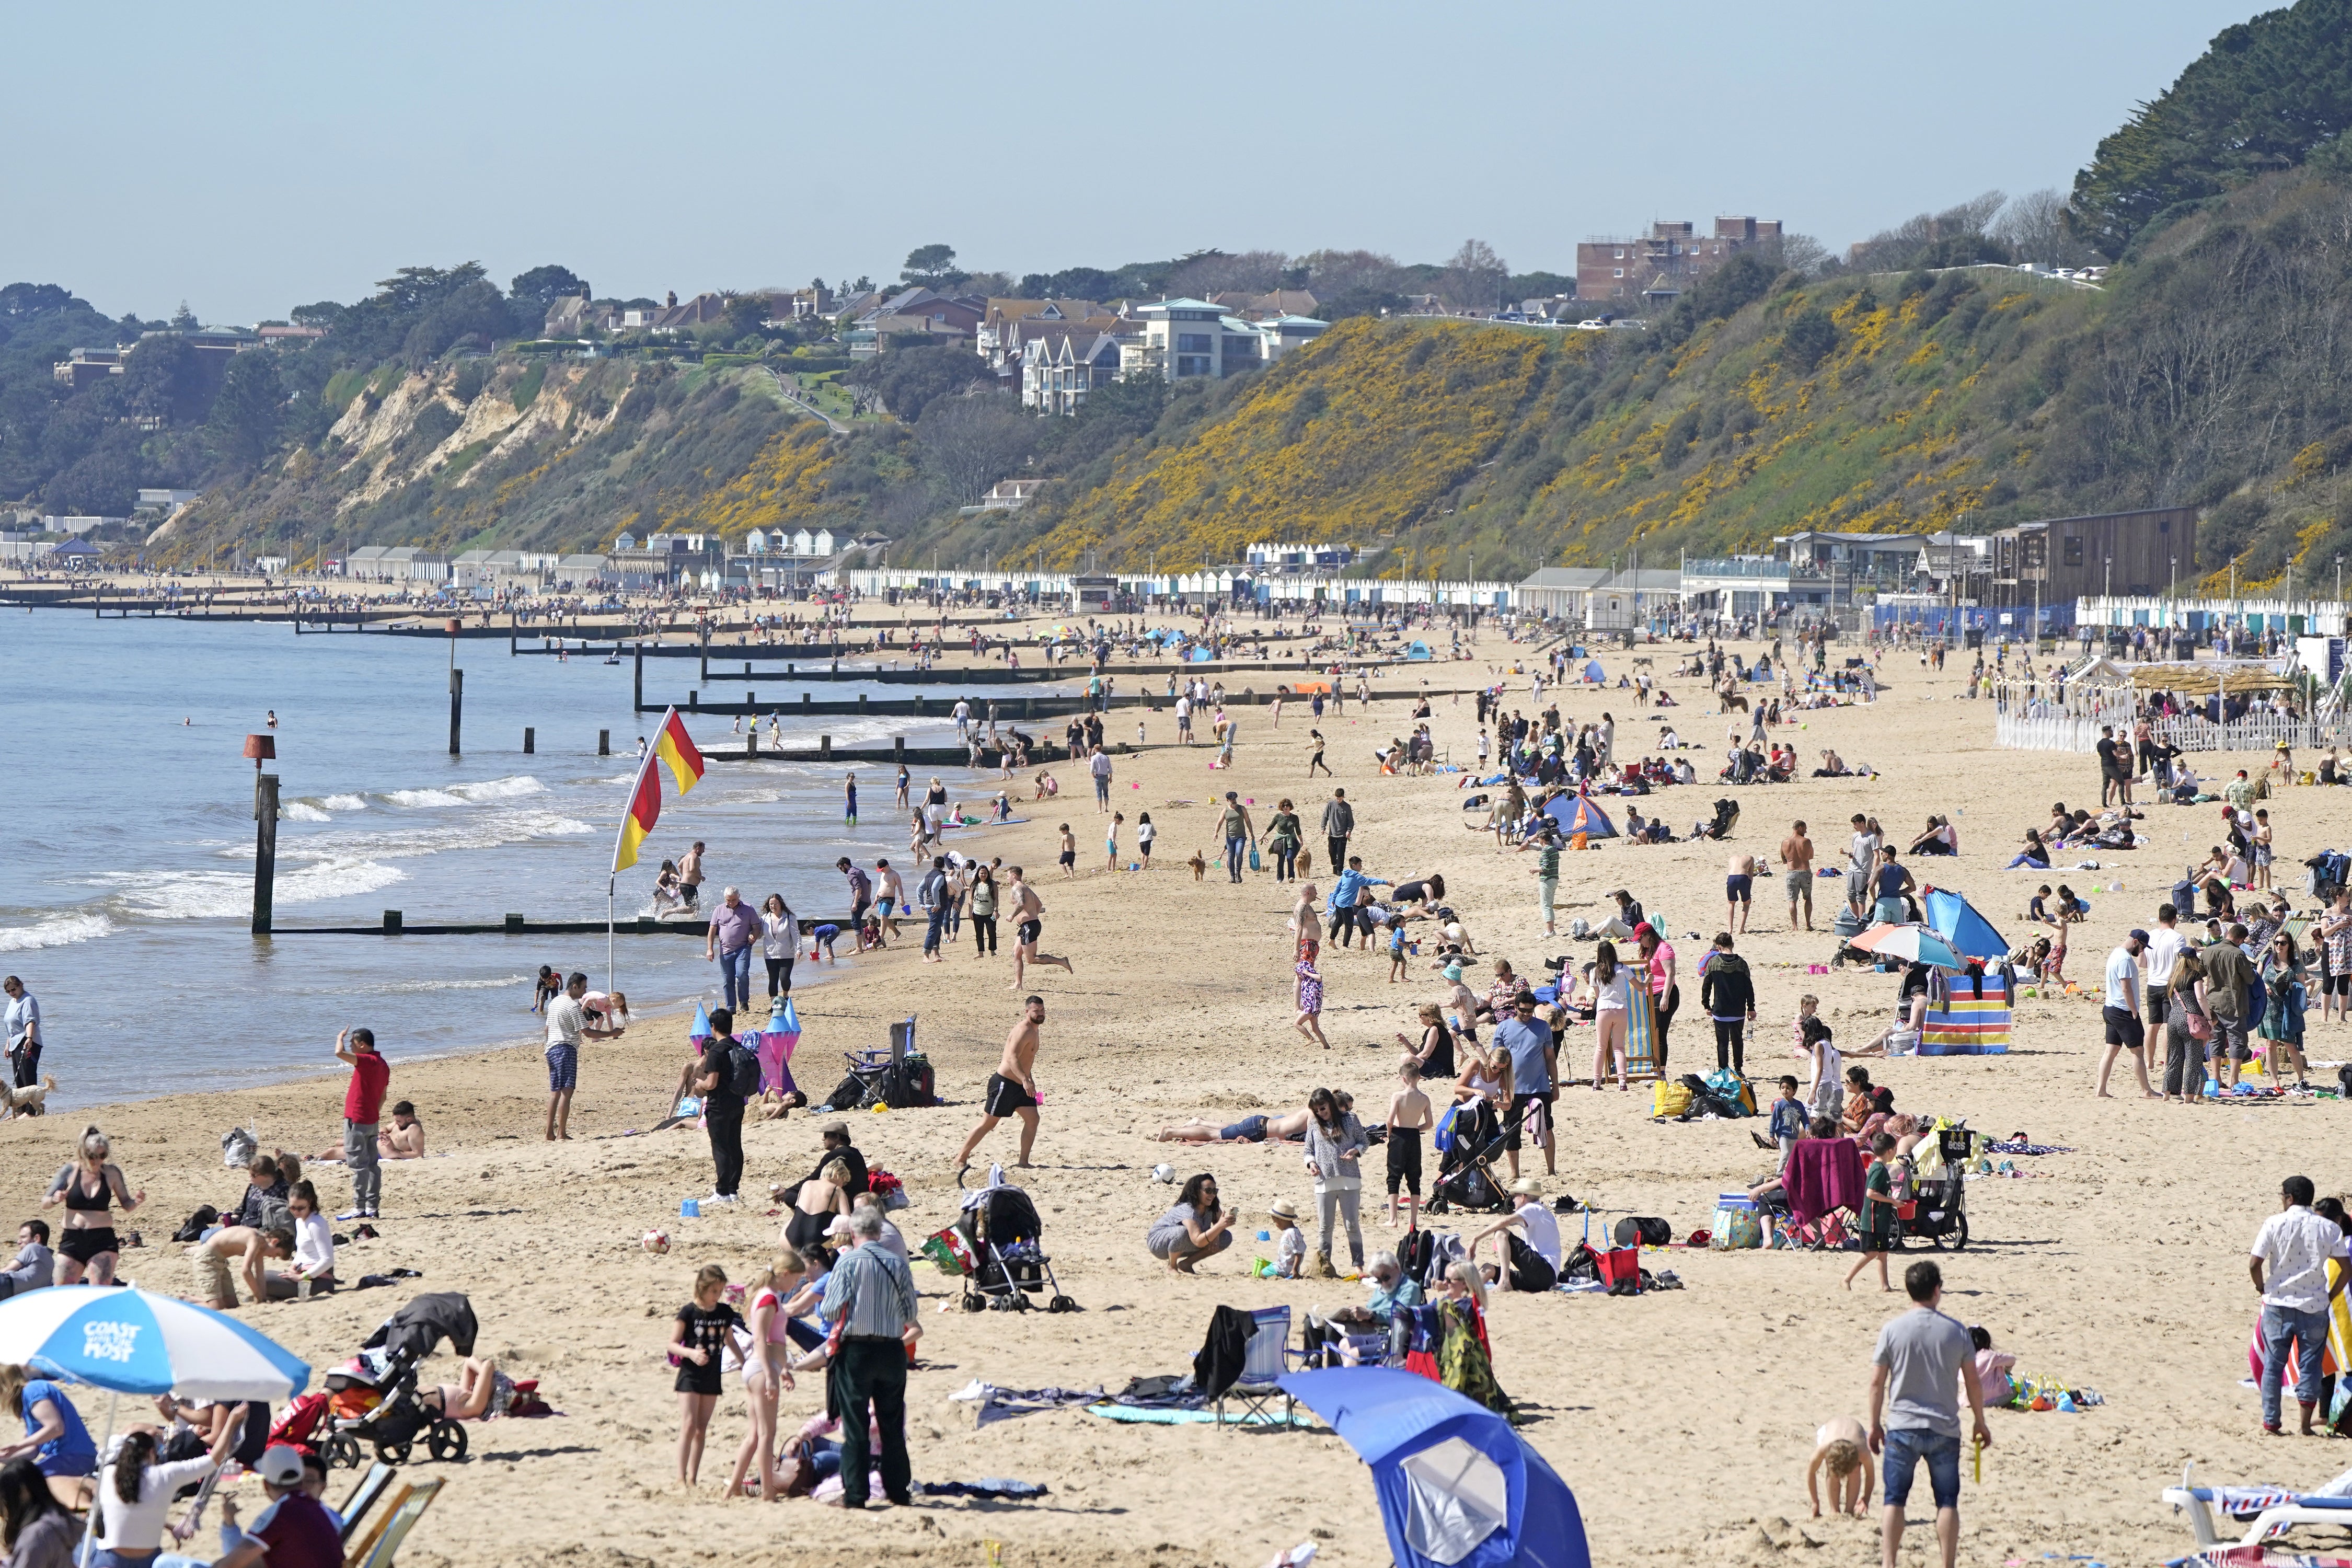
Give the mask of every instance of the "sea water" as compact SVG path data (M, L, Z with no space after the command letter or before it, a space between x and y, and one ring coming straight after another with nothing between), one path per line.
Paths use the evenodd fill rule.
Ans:
M412 923L602 920L616 828L635 769L636 742L660 718L632 711L633 667L592 655L509 657L505 641L462 639L464 755L447 755L449 641L376 635L297 635L284 624L84 619L67 612L0 609L0 972L19 974L44 1010L45 1068L61 1080L53 1107L263 1081L332 1068L337 1032L364 1025L395 1063L538 1034L530 1002L541 963L607 984L604 936L251 936L254 765L241 754L247 733L272 735L281 798L273 922L278 927L377 925L389 908ZM842 917L848 899L835 859L891 858L913 891L891 765L859 766L860 825L844 826L842 764L745 763L730 718L688 716L709 772L683 800L664 769L662 818L616 889L622 920L647 911L659 863L705 840L706 905L731 884L753 903L776 891L801 915ZM925 687L856 681L845 664L842 681L732 680L702 688L712 701L738 701L746 685L782 709L786 746L953 742L948 719L793 717L803 689L820 701L927 696L939 705L1056 691L1058 687ZM638 1010L719 994L700 941L666 933L618 938L615 978ZM699 674L692 658L647 658L645 700L684 704ZM916 769L915 799L937 772L960 803L994 794L994 770ZM791 650L730 650L765 668L792 659ZM980 853L988 835L968 830L950 842ZM1033 736L1059 735L1058 719L1023 724ZM614 755L596 755L598 730L610 730ZM536 754L520 752L524 727L536 730Z

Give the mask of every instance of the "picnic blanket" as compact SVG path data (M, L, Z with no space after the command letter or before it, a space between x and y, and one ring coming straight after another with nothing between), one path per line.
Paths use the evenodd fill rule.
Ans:
M1048 1410L1087 1405L1103 1401L1107 1395L1100 1384L1090 1389L1070 1390L1055 1387L1031 1389L1010 1389L976 1380L950 1395L950 1399L976 1404L975 1426L983 1427L993 1423Z
M1106 1403L1086 1406L1088 1414L1123 1423L1163 1425L1215 1423L1219 1417L1214 1410L1134 1406ZM1226 1416L1227 1425L1306 1427L1315 1424L1309 1417L1263 1412Z

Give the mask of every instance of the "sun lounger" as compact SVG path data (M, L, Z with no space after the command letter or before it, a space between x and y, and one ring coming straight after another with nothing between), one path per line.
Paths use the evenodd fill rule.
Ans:
M2163 1500L2187 1511L2200 1549L2231 1547L2253 1548L2299 1525L2319 1525L2352 1531L2352 1497L2299 1493L2283 1489L2208 1488L2193 1484L2193 1463L2185 1467L2180 1485L2164 1489ZM2245 1533L2236 1541L2224 1540L2216 1525L2216 1514L2233 1519L2252 1517Z

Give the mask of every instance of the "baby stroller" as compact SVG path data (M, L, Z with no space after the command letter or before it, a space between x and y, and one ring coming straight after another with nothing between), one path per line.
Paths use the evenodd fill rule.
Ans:
M1503 1213L1512 1207L1501 1184L1496 1180L1491 1163L1503 1153L1505 1139L1503 1126L1492 1105L1483 1099L1455 1108L1446 1119L1451 1127L1440 1127L1449 1134L1441 1154L1440 1173L1426 1205L1428 1212Z
M1062 1293L1042 1243L1042 1225L1033 1201L1021 1187L998 1183L969 1194L956 1226L979 1262L964 1277L963 1310L1029 1310L1032 1294L1050 1293L1045 1310L1055 1313L1076 1310L1075 1300Z
M1965 1166L1973 1154L1975 1134L1964 1126L1945 1129L1937 1135L1943 1168L1940 1175L1916 1184L1912 1202L1897 1206L1900 1235L1927 1239L1940 1251L1948 1237L1954 1250L1964 1249L1970 1237L1965 1208Z
M376 1459L394 1466L406 1463L420 1435L434 1459L457 1463L466 1457L468 1436L462 1422L435 1413L424 1405L418 1389L414 1350L404 1346L394 1350L364 1351L323 1380L330 1395L330 1429L317 1446L330 1465L356 1468L361 1462L361 1442L372 1443ZM351 1415L337 1414L338 1408L359 1412Z

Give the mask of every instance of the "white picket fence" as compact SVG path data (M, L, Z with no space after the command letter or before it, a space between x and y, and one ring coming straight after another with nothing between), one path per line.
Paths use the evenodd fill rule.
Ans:
M2318 721L2264 713L2218 725L2195 715L2158 720L2152 729L2159 742L2179 747L2183 752L2268 752L2282 740L2296 750L2347 744L2347 725L2342 716ZM2075 712L2052 705L2036 703L2018 706L1996 715L1996 743L2003 748L2086 752L2095 750L2102 726L2112 726L2116 736L2129 743L2135 720L2128 709Z

